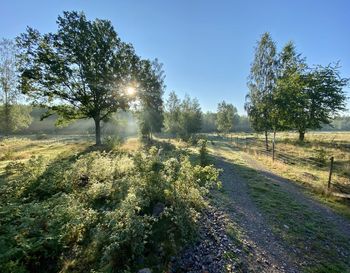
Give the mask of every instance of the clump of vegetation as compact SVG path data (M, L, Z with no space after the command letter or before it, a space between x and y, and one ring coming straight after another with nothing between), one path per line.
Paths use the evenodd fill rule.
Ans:
M199 155L200 165L203 166L207 166L209 163L209 159L207 147L207 140L205 139L200 139L199 142L199 147L200 147L199 151Z
M325 166L327 162L328 158L328 156L326 150L322 148L318 148L320 149L315 149L315 152L316 156L315 156L317 161L320 166Z
M202 208L206 206L205 196L211 188L219 186L218 177L219 171L210 166L193 165L187 156L171 157L166 153L159 153L158 148L152 147L148 152L137 152L133 154L105 152L96 151L80 155L63 156L50 161L42 157L33 157L25 163L10 163L6 169L6 180L0 185L0 196L2 201L0 207L0 224L1 228L0 239L0 272L83 272L98 271L131 272L146 266L151 268L155 265L166 265L170 256L174 254L180 246L194 238L196 234L196 222Z
M117 136L107 136L104 140L104 142L103 142L105 146L108 150L112 150L120 146L124 141L121 137Z
M191 140L189 139L195 136L196 133L200 132L201 127L202 123L202 113L201 108L197 99L191 99L188 95L181 101L175 93L176 92L171 92L165 106L166 109L164 123L165 131L180 138L185 141Z

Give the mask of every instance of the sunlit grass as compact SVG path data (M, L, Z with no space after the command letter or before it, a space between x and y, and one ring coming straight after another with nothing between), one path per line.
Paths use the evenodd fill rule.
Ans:
M133 152L139 150L142 145L141 141L137 138L136 137L134 138L129 138L121 145L120 149L127 152Z
M6 166L12 161L25 161L29 159L33 156L43 156L49 160L53 159L60 154L64 152L71 153L76 153L84 150L93 144L90 142L83 140L80 141L68 139L56 139L34 140L27 138L8 138L0 141L0 174L2 174Z

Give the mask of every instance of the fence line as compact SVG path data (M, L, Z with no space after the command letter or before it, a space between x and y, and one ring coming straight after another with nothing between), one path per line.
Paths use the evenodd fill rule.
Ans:
M333 156L330 157L328 163L327 161L323 162L319 160L311 158L298 158L282 152L276 149L275 145L275 152L274 159L289 165L305 164L320 168L320 167L324 167L329 166L329 172L328 179L326 184L326 188L327 192L331 192L331 188L335 188L340 192L332 194L336 196L346 198L350 198L350 194L344 194L342 191L342 186L337 184L332 181L332 177L334 165L334 160L335 160ZM251 144L259 142L258 138L252 137L248 137L242 138L236 137L231 141L238 147L240 146L249 153L256 153L268 156L272 158L273 154L272 148L271 150L270 148L267 152L265 148L256 149L250 148Z

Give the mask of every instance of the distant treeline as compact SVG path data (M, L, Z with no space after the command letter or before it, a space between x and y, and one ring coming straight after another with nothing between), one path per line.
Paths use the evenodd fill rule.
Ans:
M205 133L217 132L217 113L211 112L207 112L203 114L202 119L202 132ZM246 116L242 115L242 116L235 113L233 121L232 130L230 131L235 132L252 132L253 129L252 129L250 125L249 118Z
M44 119L41 118L47 110L43 108L33 107L30 113L32 121L28 127L20 130L15 133L18 134L43 134L74 135L87 135L94 134L95 127L93 119L77 120L63 126L57 126L56 123L58 116L55 114ZM131 112L119 112L114 114L109 121L102 124L102 133L105 135L109 135L113 134L121 136L128 136L136 134L138 129L135 118ZM20 107L31 107L29 106L22 106Z
M92 119L80 120L74 121L64 126L56 126L57 115L53 115L42 120L41 119L47 109L33 107L30 113L32 120L29 126L14 133L19 135L36 134L46 134L50 135L54 134L63 135L89 135L94 134L95 127ZM102 124L102 131L103 135L116 135L124 137L138 134L138 128L136 116L131 112L118 112L112 117L110 121ZM202 114L202 120L201 133L210 133L217 132L217 113L208 111ZM341 116L334 119L334 121L329 125L324 125L320 131L350 131L350 116ZM238 115L236 112L231 132L252 132L253 130L250 124L248 116L243 115ZM20 107L26 107L30 108L32 107L23 105Z

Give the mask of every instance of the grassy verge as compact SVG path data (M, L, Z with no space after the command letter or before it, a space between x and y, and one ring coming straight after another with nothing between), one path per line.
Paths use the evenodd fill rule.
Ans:
M326 188L327 178L325 177L329 174L324 172L318 175L316 174L321 172L306 166L301 167L291 166L277 161L273 162L271 159L264 156L255 154L254 157L267 167L268 169L284 178L289 179L298 183L306 187L305 193L310 194L314 198L326 205L330 207L339 214L340 214L349 219L350 219L350 201L346 199L333 196L327 193Z

